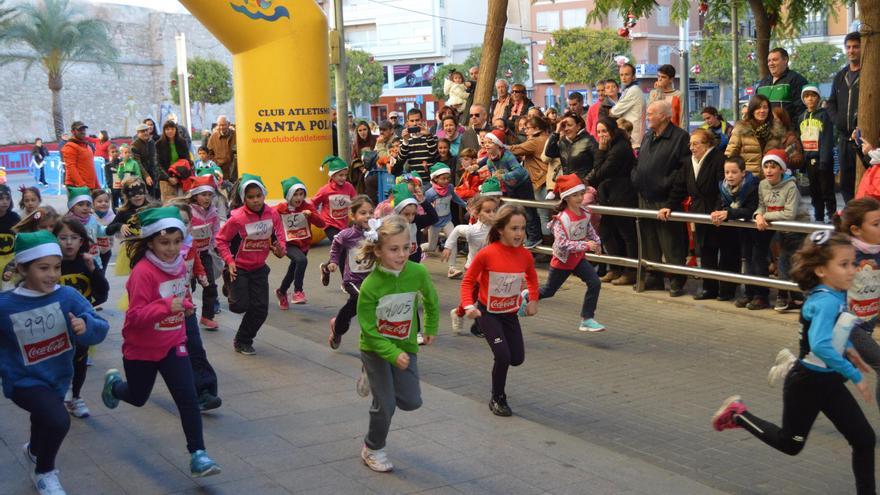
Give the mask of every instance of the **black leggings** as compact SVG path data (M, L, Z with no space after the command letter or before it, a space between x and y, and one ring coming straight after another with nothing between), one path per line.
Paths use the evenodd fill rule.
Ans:
M244 344L252 344L258 331L267 318L268 312L269 285L268 278L270 268L265 265L255 270L251 271L238 268L236 272L236 277L231 286L229 297L230 311L237 314L243 314L239 328L235 337L236 342Z
M338 336L342 336L349 330L351 321L357 314L357 306L359 293L357 288L351 283L345 283L344 287L349 296L348 300L339 310L337 314L334 326L334 333Z
M789 455L795 456L803 449L808 434L819 412L824 414L848 441L852 449L852 465L858 494L875 494L874 455L875 435L857 402L845 387L845 379L838 373L812 371L798 361L786 377L783 390L783 415L781 428L748 412L736 417L736 423L770 446Z
M492 393L493 397L504 395L508 370L510 366L520 366L524 361L524 344L520 324L516 313L505 313L501 314L489 313L483 304L476 305L482 315L476 320L486 339L494 356L494 363L492 373Z
M213 258L209 250L199 252L200 260L205 270L208 282L208 286L202 288L202 299L201 316L207 319L213 319L214 315L215 305L218 295L218 291L215 279ZM197 283L193 282L193 293Z
M194 312L193 314L186 317L186 332L187 338L186 345L187 351L192 369L195 389L197 396L206 391L212 395L218 396L217 376L209 361L201 339L198 320Z
M106 274L109 261L110 261L112 254L112 250L108 250L108 251L104 253L100 253L100 257L102 265L101 270L102 273Z
M81 389L85 381L88 367L87 363L88 357L89 346L86 345L76 344L73 362L73 374L71 386L72 398L79 398L80 396Z
M70 417L63 404L63 398L59 396L58 392L43 386L16 388L12 390L11 399L16 405L30 413L31 428L30 439L30 453L35 456L37 460L35 472L41 474L55 470L55 459L62 443L70 427Z
M143 406L149 398L154 385L157 373L161 374L178 409L187 444L187 448L190 453L205 449L202 431L202 422L197 400L191 365L183 344L170 349L167 355L159 361L148 361L123 359L127 382L117 382L113 388L113 396L138 408ZM184 352L180 352L182 346Z
M335 227L329 226L324 229L324 231L326 236L328 240L331 244L336 235L340 232L340 229L339 229Z
M308 263L307 254L302 251L299 247L289 243L286 250L287 256L290 260L288 269L281 283L279 290L286 293L290 287L292 282L295 291L299 292L303 291L303 287L304 277Z

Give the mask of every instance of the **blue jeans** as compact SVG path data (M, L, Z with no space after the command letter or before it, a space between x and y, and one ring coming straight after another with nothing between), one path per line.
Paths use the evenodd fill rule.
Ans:
M572 270L557 269L551 266L549 270L549 274L546 283L539 290L539 299L544 299L553 297L557 291L572 273L585 282L587 286L587 290L584 296L580 315L582 319L594 318L601 287L601 282L594 269L586 259L582 259Z

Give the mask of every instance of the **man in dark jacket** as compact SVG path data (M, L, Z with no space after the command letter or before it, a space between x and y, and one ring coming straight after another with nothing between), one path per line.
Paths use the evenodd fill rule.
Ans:
M780 106L786 111L793 122L802 113L805 107L800 99L801 89L808 82L802 75L788 68L789 54L784 48L778 47L769 52L767 62L770 74L758 82L757 93L766 96L770 101L773 107Z
M156 151L155 142L150 135L148 125L144 124L139 124L136 128L136 136L131 145L132 156L141 166L144 171L148 174L144 179L148 187L148 190L155 199L159 197L157 165Z
M481 147L479 132L484 130L488 132L492 130L487 120L488 115L484 106L479 104L475 104L470 107L469 114L469 124L466 130L462 135L460 149L470 148L478 152Z
M833 122L839 133L838 151L839 155L841 192L845 203L854 197L856 184L855 183L856 158L851 137L857 125L857 119L859 99L859 84L861 48L860 32L851 32L844 38L845 48L848 65L841 69L834 77L827 109Z
M647 117L649 129L642 141L636 167L632 173L632 181L639 195L639 208L660 210L666 206L677 174L683 166L691 166L691 153L689 149L689 136L687 132L671 124L672 110L671 104L666 101L656 101L648 106ZM646 260L679 265L684 265L688 250L688 241L684 223L642 219L640 226ZM671 276L670 295L675 298L683 295L686 276ZM662 278L656 274L652 274L643 281L647 290L664 290Z

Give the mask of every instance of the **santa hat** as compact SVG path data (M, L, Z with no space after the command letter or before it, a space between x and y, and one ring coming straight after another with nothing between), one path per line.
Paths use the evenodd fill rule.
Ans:
M870 164L872 165L876 165L880 164L880 149L877 149L869 151L868 155L870 160Z
M332 155L327 155L323 160L319 170L323 171L326 167L328 171L328 176L333 176L334 174L343 170L347 170L348 166L345 161L336 156Z
M451 174L451 169L445 164L441 162L438 162L430 168L430 178L433 179L438 176L445 174Z
M182 219L179 208L172 206L166 207L150 208L140 212L137 215L141 225L140 238L146 238L169 229L179 229L183 234L187 231Z
M762 165L768 162L775 162L781 167L783 171L787 170L788 157L785 151L781 149L772 149L765 154L762 159Z
M581 191L585 191L586 188L581 179L575 174L568 174L557 177L553 191L555 196L562 200L571 195Z
M801 98L803 98L805 92L810 91L815 92L821 99L821 94L818 85L814 83L807 83L802 87L801 94Z
M486 180L483 183L480 187L480 194L488 196L498 196L502 195L501 185L496 177L491 177Z
M409 205L418 205L417 200L412 195L407 184L405 183L401 183L395 185L392 189L392 205L396 214L400 214L405 207Z
M68 193L68 208L71 208L75 205L81 202L86 201L90 204L93 202L90 189L87 187L68 187L67 191Z
M267 194L267 190L260 176L245 173L241 176L239 188L238 192L240 197L243 202L245 197L245 192L250 185L255 185L259 187L263 192L264 196Z
M497 145L502 148L506 148L504 141L506 136L503 130L495 129L485 135L485 139L492 143Z
M306 188L303 182L295 176L292 176L288 178L281 181L282 188L282 192L285 198L288 202L292 201L293 196L297 190L302 190L305 194Z
M204 192L215 192L216 188L216 182L213 175L196 176L192 181L187 181L190 186L187 192L189 198Z
M37 230L39 231L27 233L23 232L16 235L14 242L14 261L19 264L26 263L47 256L62 256L61 250L56 237L50 232L43 230Z

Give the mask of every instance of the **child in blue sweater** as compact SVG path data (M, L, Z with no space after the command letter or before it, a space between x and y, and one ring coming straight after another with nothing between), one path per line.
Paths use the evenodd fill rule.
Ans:
M428 228L428 242L422 246L423 252L430 253L438 251L439 234L442 230L447 238L451 235L453 228L451 205L453 202L461 207L466 209L466 203L455 193L454 188L450 185L451 169L443 163L436 163L430 170L431 186L425 193L425 201L432 204L437 214L437 221Z

